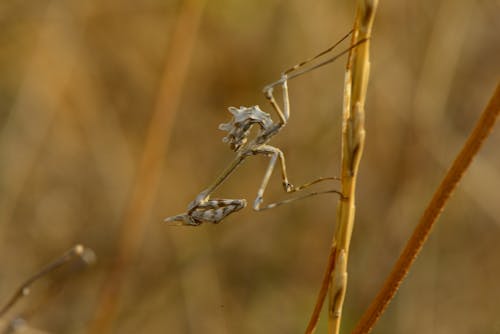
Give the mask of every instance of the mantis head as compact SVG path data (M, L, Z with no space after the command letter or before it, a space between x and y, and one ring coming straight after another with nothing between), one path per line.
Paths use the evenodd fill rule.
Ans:
M230 107L228 109L233 116L232 122L220 124L219 129L228 132L227 136L223 138L223 142L229 143L231 150L238 151L248 140L248 136L250 132L250 129L253 124L258 124L260 127L259 135L272 127L273 122L269 114L264 112L257 106L248 107L240 106L240 108Z

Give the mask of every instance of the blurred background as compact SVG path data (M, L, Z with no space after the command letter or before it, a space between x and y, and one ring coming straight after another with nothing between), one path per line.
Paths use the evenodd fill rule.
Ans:
M162 218L185 211L187 204L219 174L233 157L217 127L231 118L226 107L257 104L270 111L260 89L278 78L282 70L328 47L351 29L354 12L354 1L203 1L101 1L9 0L0 2L0 305L6 302L21 282L78 242L93 249L98 258L94 266L62 275L56 272L34 284L33 294L22 299L2 320L23 316L31 327L54 333L302 333L307 325L322 278L335 225L336 196L324 195L257 213L248 208L228 217L223 223L192 228L163 226ZM409 2L380 0L372 41L372 69L367 98L367 140L359 178L356 221L351 248L348 291L344 308L343 333L350 331L378 290L435 189L492 94L500 74L500 3L494 0ZM374 333L500 333L500 261L500 179L499 130L497 126L445 210L422 254ZM344 59L290 82L291 116L289 124L271 143L285 151L291 183L301 184L320 176L339 175L341 110ZM249 159L215 195L220 198L244 198L252 203L268 162L265 156ZM267 202L284 199L279 173L275 172L265 195ZM327 324L322 316L318 332L324 332ZM336 188L334 181L317 189Z

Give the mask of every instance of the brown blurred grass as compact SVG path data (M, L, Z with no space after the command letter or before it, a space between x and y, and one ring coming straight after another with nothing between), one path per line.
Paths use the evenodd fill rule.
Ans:
M123 212L137 169L158 90L172 30L181 2L143 1L102 2L12 1L0 3L0 264L0 300L5 300L20 282L38 266L78 241L94 249L98 257L98 264L66 289L31 320L31 326L56 333L85 332L96 305L98 292L114 258ZM350 2L255 1L251 2L212 1L207 4L165 160L157 198L145 229L145 237L128 275L114 328L115 333L209 333L302 332L312 307L329 248L334 212L330 198L312 199L258 214L246 209L217 226L205 226L198 229L171 229L160 224L162 217L177 213L230 161L231 153L222 143L217 125L230 117L225 107L258 104L268 110L260 88L278 77L281 70L325 48L350 29L353 12ZM348 294L344 311L346 331L351 328L379 287L438 182L484 106L499 76L498 2L491 1L426 1L411 3L381 1L374 29L372 45L372 70L367 99L367 139L358 188L357 220L351 247ZM452 332L456 333L491 332L500 329L497 280L500 270L497 259L500 249L500 211L498 200L500 158L495 144L499 139L498 129L491 137L444 214L424 252L375 332L388 333ZM290 85L292 114L290 124L275 142L287 155L291 179L297 183L338 171L339 135L329 130L340 122L343 62L338 63L294 82ZM262 159L245 165L219 194L253 199L267 162ZM282 196L278 180L269 190L269 199ZM17 306L15 313L30 305L30 296ZM336 88L339 93L335 100L331 94Z

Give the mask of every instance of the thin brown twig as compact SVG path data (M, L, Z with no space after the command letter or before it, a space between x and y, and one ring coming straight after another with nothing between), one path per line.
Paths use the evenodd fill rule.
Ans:
M454 190L491 131L500 112L500 83L498 83L494 93L476 125L463 147L437 189L422 216L419 223L416 227L394 267L375 299L364 314L352 333L356 334L369 333L380 317L394 296L431 232L432 228Z
M85 251L88 250L82 246L83 245L78 244L48 264L39 271L25 281L20 286L13 295L8 301L0 310L0 318L6 314L22 297L27 296L30 292L31 287L36 281L53 272L57 269L66 264L70 262L76 258L80 258L87 263L91 262L84 256L89 253Z
M307 334L311 334L315 332L320 315L328 290L330 281L331 273L333 272L335 265L336 251L336 247L334 242L331 247L330 252L322 282L321 286L316 302L314 309L307 327L305 333Z
M148 129L143 151L136 178L125 210L118 243L116 258L103 284L94 316L89 328L88 333L106 333L110 331L116 314L127 271L137 252L143 239L147 217L152 207L163 168L164 156L168 144L174 117L178 107L188 69L204 7L206 0L187 0L183 2L174 27L167 57L164 68L163 76L155 107Z

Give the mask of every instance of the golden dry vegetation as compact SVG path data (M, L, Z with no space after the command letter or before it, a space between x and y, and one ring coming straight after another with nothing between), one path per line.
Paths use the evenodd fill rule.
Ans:
M86 270L57 272L35 283L32 294L22 299L3 321L21 314L33 328L55 333L91 333L108 328L111 333L299 333L304 331L320 284L334 228L336 198L331 194L256 213L249 208L228 217L222 224L188 228L164 226L162 218L182 212L195 195L210 183L233 157L216 126L229 119L228 106L255 105L270 110L261 92L263 86L279 78L280 71L326 48L351 29L354 7L349 1L135 1L41 1L3 0L0 5L0 302L6 301L22 281L77 242L93 249L98 261ZM344 310L343 332L349 332L376 293L438 183L491 95L500 75L499 2L494 0L402 2L381 0L372 38L372 69L367 98L367 139L358 182L357 216L350 253L348 290ZM374 332L379 333L495 333L500 331L500 262L500 157L498 150L500 131L495 130L450 202L408 278ZM317 177L338 174L344 59L290 82L292 115L288 127L272 142L285 152L291 181L299 184ZM268 162L261 156L249 160L216 195L253 201ZM269 200L284 198L276 171L265 197ZM323 320L317 332L325 332Z

